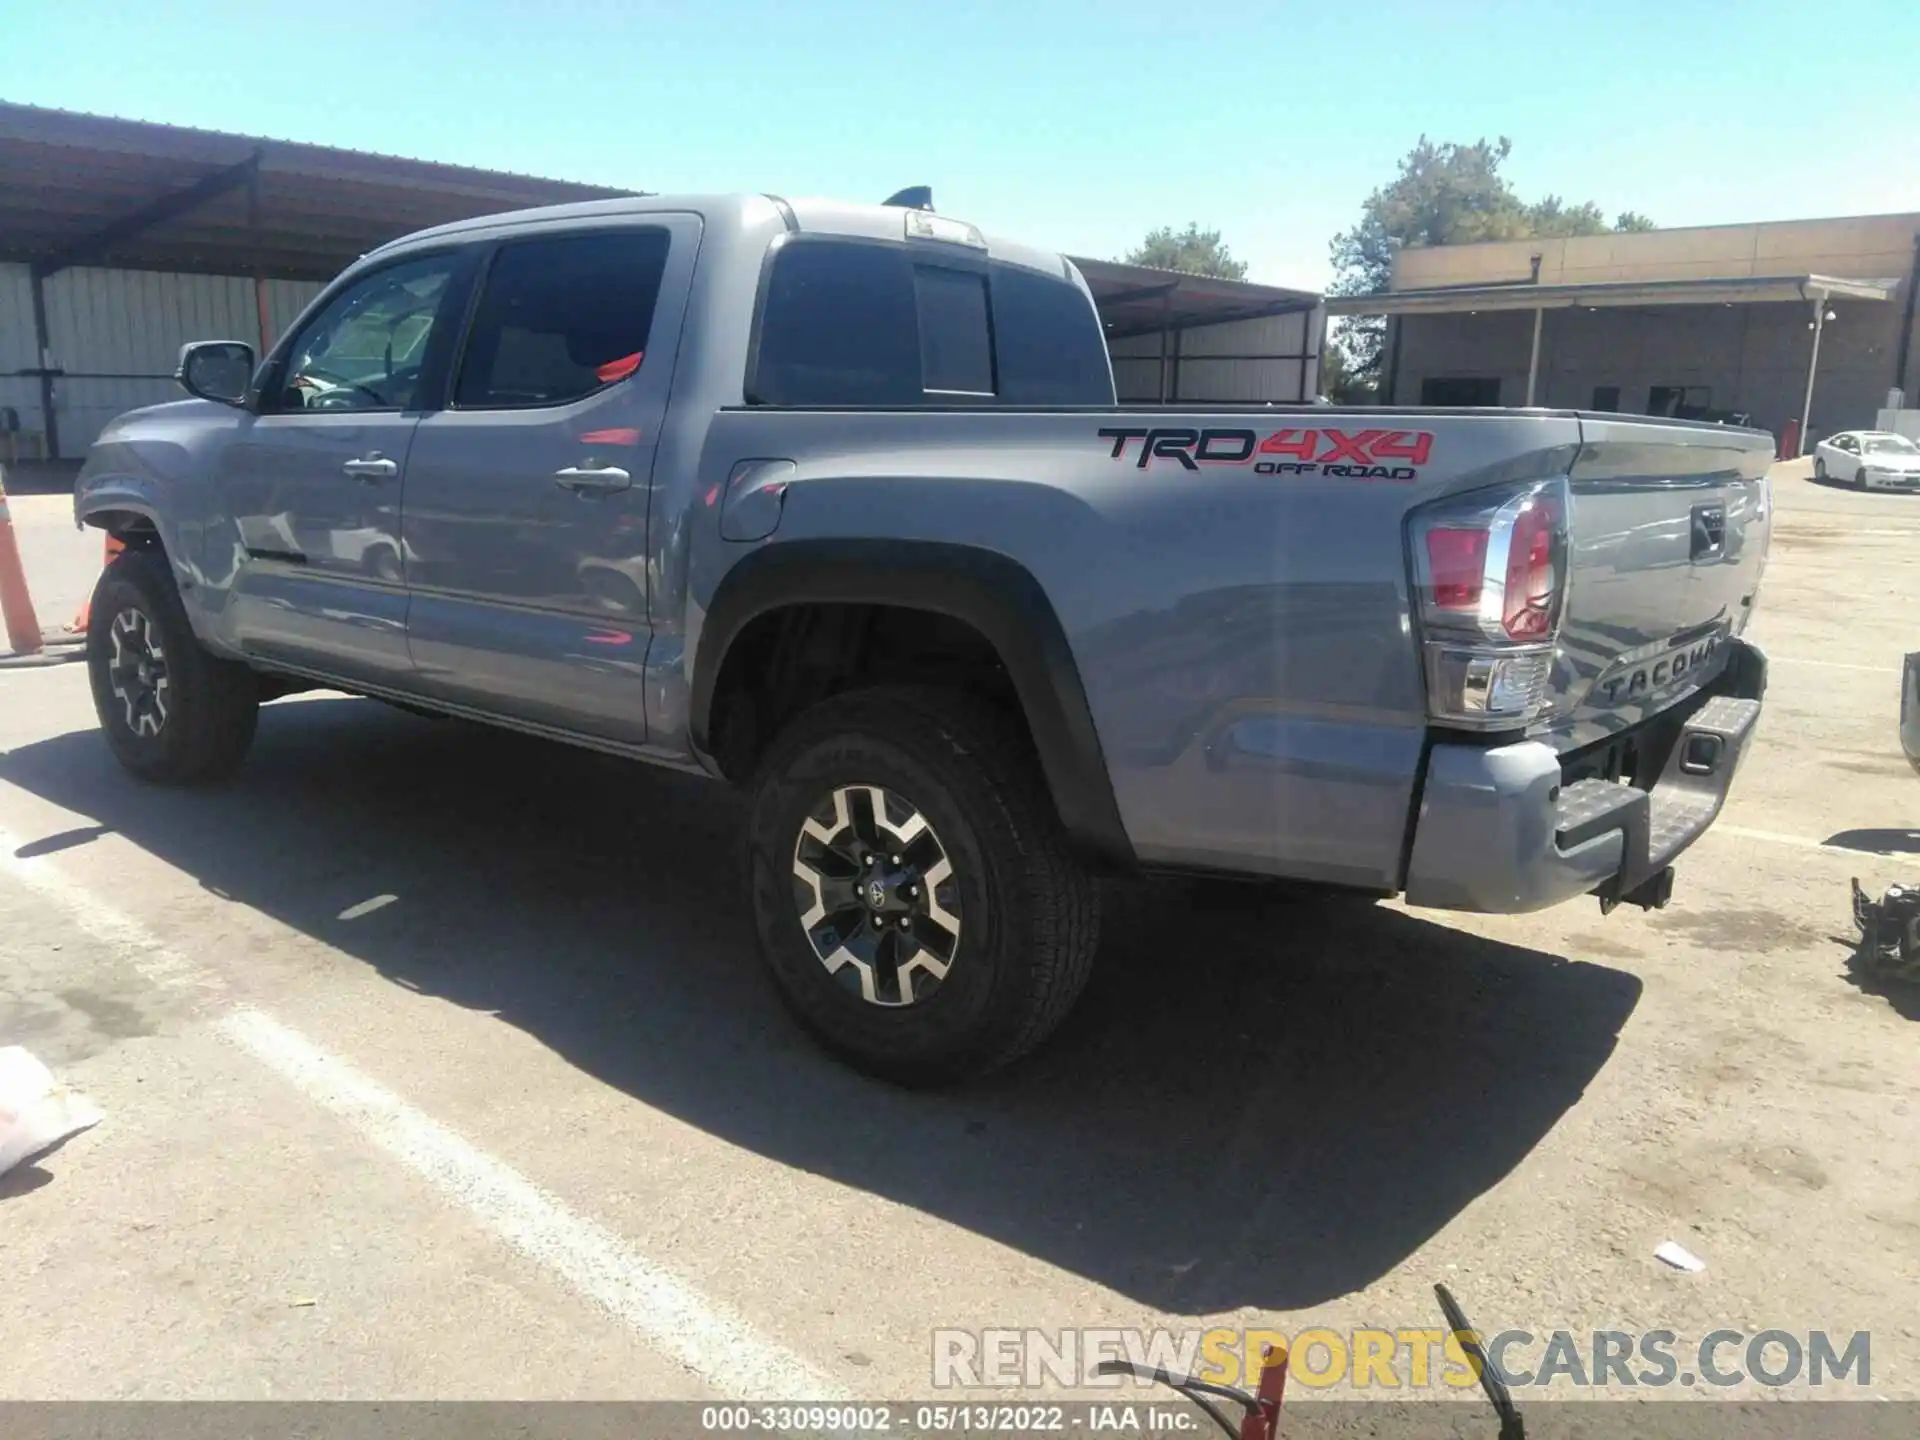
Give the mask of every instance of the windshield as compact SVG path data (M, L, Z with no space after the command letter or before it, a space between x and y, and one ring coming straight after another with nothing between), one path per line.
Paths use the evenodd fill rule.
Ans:
M1865 454L1920 455L1920 446L1903 436L1891 435L1867 438L1864 442Z

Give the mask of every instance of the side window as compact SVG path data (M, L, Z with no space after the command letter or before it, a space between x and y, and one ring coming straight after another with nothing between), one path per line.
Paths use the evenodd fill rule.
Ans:
M895 247L803 240L783 247L775 258L762 311L754 382L755 400L775 405L909 405L923 399L915 279L906 254Z
M568 403L627 378L642 367L670 245L666 229L645 228L509 242L497 251L486 275L454 389L454 403L460 408L516 408Z
M1096 310L1086 295L1070 282L1021 266L995 263L992 278L993 326L1001 398L1013 404L1112 405L1115 397L1106 341Z
M294 342L279 389L268 408L275 411L405 410L420 402L421 366L457 261L453 255L434 255L393 265L362 278L335 297Z

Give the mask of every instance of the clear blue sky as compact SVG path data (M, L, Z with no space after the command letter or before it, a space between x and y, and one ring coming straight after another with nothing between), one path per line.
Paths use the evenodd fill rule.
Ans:
M907 183L932 183L939 208L999 233L1091 256L1118 255L1156 224L1217 226L1257 279L1318 287L1327 277L1327 244L1415 139L1513 138L1509 176L1527 199L1550 191L1675 225L1920 209L1920 5L1910 1L1675 0L1568 6L1557 0L1364 0L1360 3L1095 4L1072 0L923 5L910 0L716 0L674 5L576 0L192 5L4 2L4 99L653 190L759 190L877 200Z

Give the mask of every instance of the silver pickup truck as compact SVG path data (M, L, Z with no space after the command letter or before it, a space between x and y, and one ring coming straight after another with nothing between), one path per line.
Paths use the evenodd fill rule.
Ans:
M750 895L767 963L792 1010L826 1045L865 1069L907 1082L943 1081L1002 1063L1041 1041L1082 991L1097 944L1099 875L1162 870L1292 879L1459 910L1518 913L1582 895L1652 907L1667 901L1674 860L1716 817L1759 714L1766 662L1744 641L1768 547L1768 439L1743 429L1553 411L1118 408L1097 310L1072 264L925 211L751 197L620 200L476 219L407 237L361 258L322 294L262 362L234 341L186 346L178 378L195 398L123 415L97 441L76 489L76 517L125 541L93 598L87 656L101 725L119 761L150 781L210 781L242 762L262 699L324 686L716 776L751 791Z

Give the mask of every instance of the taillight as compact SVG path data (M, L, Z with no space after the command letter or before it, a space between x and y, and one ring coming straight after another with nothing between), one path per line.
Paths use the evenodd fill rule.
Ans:
M1436 527L1426 531L1425 539L1431 582L1431 603L1440 610L1468 613L1477 611L1483 582L1488 536L1486 530Z
M1439 723L1477 729L1508 729L1530 724L1548 707L1553 648L1566 602L1570 497L1564 479L1449 498L1415 512L1412 521L1413 576L1426 663L1430 715Z
M1558 596L1559 581L1555 559L1556 532L1559 525L1559 510L1547 496L1539 495L1528 498L1516 516L1508 539L1507 560L1503 596L1502 629L1509 639L1526 642L1550 638L1555 622L1554 606Z

